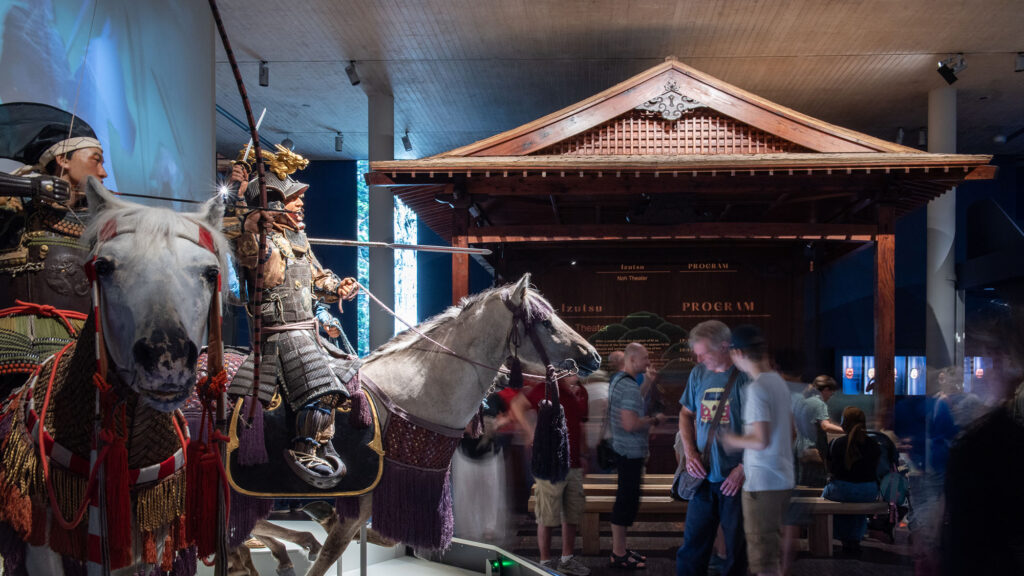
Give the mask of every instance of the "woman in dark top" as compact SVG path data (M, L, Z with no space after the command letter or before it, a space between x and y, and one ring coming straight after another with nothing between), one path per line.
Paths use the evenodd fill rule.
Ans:
M841 425L846 435L833 440L829 448L829 458L831 477L822 494L825 499L841 502L871 502L877 500L879 496L877 471L881 449L877 442L867 435L865 414L861 409L850 405L843 412ZM834 520L834 536L843 542L844 552L859 552L860 541L865 535L867 527L867 517L863 515L835 515Z

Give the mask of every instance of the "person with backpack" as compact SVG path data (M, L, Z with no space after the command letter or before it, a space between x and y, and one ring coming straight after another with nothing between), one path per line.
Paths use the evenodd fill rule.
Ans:
M841 426L846 435L835 439L829 444L829 458L831 477L822 494L825 499L840 502L873 502L879 498L878 467L881 449L877 441L867 434L865 413L857 406L849 406L843 411ZM842 542L844 553L860 553L860 542L867 531L867 515L834 515L834 536Z

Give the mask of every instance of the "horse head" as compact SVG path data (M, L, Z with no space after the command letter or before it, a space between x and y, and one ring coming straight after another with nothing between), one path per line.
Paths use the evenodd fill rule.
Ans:
M519 343L518 349L519 357L525 367L543 372L548 362L561 369L577 369L580 375L585 376L600 368L601 357L591 344L556 315L551 304L536 291L530 288L530 274L526 273L516 284L509 285L500 296L514 317L511 339Z
M213 296L221 287L220 274L225 268L226 242L219 232L223 208L214 201L208 202L200 212L181 214L166 209L147 207L117 199L92 177L85 186L92 218L84 238L91 246L91 274L100 298L98 323L101 327L112 371L121 385L129 387L147 404L160 411L169 412L180 406L190 395L196 380L196 363L200 347L205 345Z

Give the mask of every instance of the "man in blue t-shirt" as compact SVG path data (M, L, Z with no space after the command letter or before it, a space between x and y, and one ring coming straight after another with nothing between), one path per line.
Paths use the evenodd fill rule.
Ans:
M676 576L706 576L719 523L725 538L727 556L720 573L724 576L744 576L747 570L746 544L744 535L740 491L745 480L741 452L728 454L716 440L712 443L708 469L704 468L700 458L717 407L734 370L738 373L720 422L720 427L736 434L743 434L741 387L749 381L748 377L735 369L729 355L731 336L729 328L719 320L709 320L696 325L689 333L689 344L698 362L690 374L688 384L680 400L679 426L688 473L706 479L689 503L686 516L683 544L677 552Z

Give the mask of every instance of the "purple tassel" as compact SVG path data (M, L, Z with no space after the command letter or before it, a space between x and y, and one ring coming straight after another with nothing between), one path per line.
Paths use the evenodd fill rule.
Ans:
M359 429L364 429L372 425L372 418L369 404L369 400L361 389L358 374L349 379L345 384L351 400L351 410L349 414L349 425L354 428Z
M14 417L14 410L12 410L5 415L0 420L0 438L7 438L9 435L12 429Z
M10 576L28 576L25 564L26 545L8 523L0 523L0 555L3 561L3 574Z
M359 517L359 508L360 496L350 496L348 497L340 497L336 499L335 504L336 509L339 519L343 519L350 518L355 519Z
M238 463L242 466L248 466L264 464L269 461L264 438L264 411L262 406L258 406L254 413L252 421L248 427L240 423L238 428L239 444ZM240 417L249 414L249 407L254 398L245 397Z
M431 471L406 466L386 459L380 482L373 493L373 528L382 536L419 549L444 550L450 546L454 524L452 512L451 484L449 470Z
M506 364L509 370L508 382L508 386L513 389L521 389L523 386L523 375L521 363L517 356L509 356L506 360Z
M197 572L197 551L195 546L191 546L178 552L172 565L171 576L195 576Z
M234 548L242 545L249 537L256 523L268 517L273 508L274 500L247 496L231 490L231 501L229 525L230 529L229 540L229 547Z
M549 369L546 385L546 399L539 403L534 440L532 458L532 472L535 478L556 482L560 482L566 478L569 470L569 450L567 428L563 408L560 403L558 387L553 377L553 370Z

